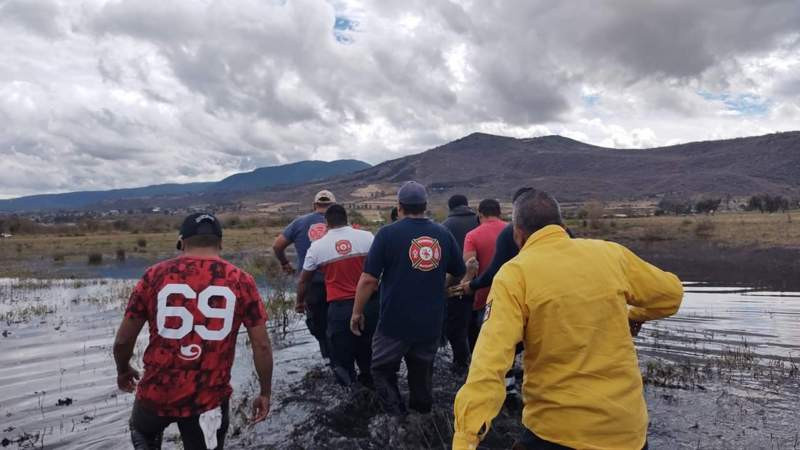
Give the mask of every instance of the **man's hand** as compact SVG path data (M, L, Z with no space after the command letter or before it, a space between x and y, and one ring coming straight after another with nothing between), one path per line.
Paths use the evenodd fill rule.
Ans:
M125 317L120 325L116 335L113 347L113 353L117 371L117 382L119 389L125 392L134 392L140 376L138 372L129 365L131 360L138 335L145 322L145 319L136 319L129 317Z
M119 389L125 392L131 393L135 391L137 383L140 378L140 373L131 367L129 365L126 370L121 373L118 373L117 378L117 384Z
M253 404L253 416L251 420L253 424L261 422L265 420L270 410L270 397L265 395L259 395L254 399Z
M301 314L305 314L306 310L305 303L303 302L297 301L294 308L295 312Z
M468 296L473 294L473 292L469 285L470 281L462 281L461 283L450 287L447 293L449 297L462 296L466 295Z
M295 270L291 263L287 261L286 263L281 264L281 267L283 271L286 275L294 275L296 271Z
M446 297L447 295L448 298L464 296L462 295L464 294L462 284L457 284L447 288Z
M352 333L357 336L361 336L365 326L365 317L361 314L353 313L351 317L350 328Z

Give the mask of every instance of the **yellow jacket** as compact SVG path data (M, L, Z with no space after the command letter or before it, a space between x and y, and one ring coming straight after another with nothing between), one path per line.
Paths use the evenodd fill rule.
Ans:
M516 343L524 341L523 425L541 438L568 447L580 449L641 449L645 443L648 418L637 357L629 330L628 319L643 321L666 317L678 311L684 290L678 278L645 262L621 245L598 240L570 239L562 227L550 225L533 234L516 257L504 265L495 277L489 296L485 321L475 348L467 380L455 399L455 433L452 449L474 449L502 407L505 397L504 376L512 364Z

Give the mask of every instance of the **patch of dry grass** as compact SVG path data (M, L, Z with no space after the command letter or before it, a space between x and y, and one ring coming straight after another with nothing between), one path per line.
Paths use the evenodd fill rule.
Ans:
M176 255L175 246L177 235L176 231L167 233L129 233L121 232L109 234L91 234L83 236L37 235L18 235L11 239L0 240L0 276L24 275L25 262L38 261L65 263L73 262L85 265L90 254L102 254L104 259L113 260L120 251L125 252L126 257L156 260ZM281 230L277 228L225 229L223 241L223 256L242 252L255 251L267 253L271 247L273 240ZM147 243L142 247L140 240Z
M604 227L594 230L589 227L582 227L580 221L575 221L569 224L580 236L602 238L615 238L624 237L631 240L651 241L656 237L660 240L682 240L699 238L714 241L729 247L755 246L764 248L777 247L800 247L800 212L765 214L754 212L748 213L720 213L715 215L675 216L659 216L636 218L619 218L613 219L617 227ZM612 219L602 219L602 221L610 223Z

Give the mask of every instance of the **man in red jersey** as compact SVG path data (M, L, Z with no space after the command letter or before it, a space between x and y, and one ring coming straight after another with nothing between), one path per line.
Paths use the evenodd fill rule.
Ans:
M173 422L177 423L185 449L222 449L228 425L231 368L234 360L238 330L243 323L246 327L253 351L253 359L260 383L260 392L254 401L254 423L264 420L269 412L273 361L271 347L265 326L267 315L253 278L249 274L220 258L222 230L218 220L211 214L200 213L187 216L181 227L177 248L184 252L179 256L150 267L132 293L114 344L114 356L118 372L117 382L120 390L137 393L130 422L132 441L135 449L160 449L163 429ZM144 355L144 375L138 383L140 375L130 364L136 340L145 322L149 325L150 340Z
M483 274L488 268L494 256L497 237L507 224L501 218L501 205L496 199L485 199L480 202L478 209L480 225L466 234L463 249L463 257L466 263L474 258L478 261L478 275ZM472 318L470 323L468 337L469 337L470 353L474 348L483 319L486 302L490 288L483 288L475 291Z

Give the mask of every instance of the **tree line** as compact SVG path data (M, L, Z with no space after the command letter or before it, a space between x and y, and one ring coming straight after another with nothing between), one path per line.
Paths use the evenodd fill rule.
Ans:
M722 203L722 198L703 198L695 200L694 199L675 197L665 197L657 204L656 215L675 214L673 215L698 214L710 214L718 211ZM762 213L767 213L784 212L792 208L793 203L788 198L781 195L759 194L750 196L746 204L739 206L746 211L758 211Z

